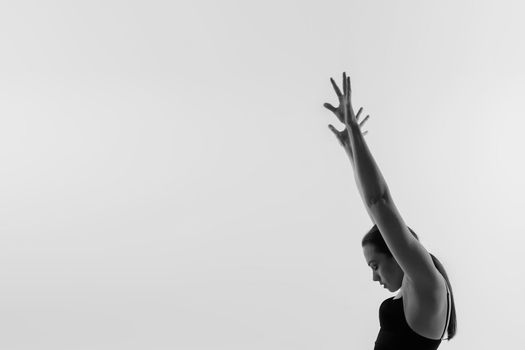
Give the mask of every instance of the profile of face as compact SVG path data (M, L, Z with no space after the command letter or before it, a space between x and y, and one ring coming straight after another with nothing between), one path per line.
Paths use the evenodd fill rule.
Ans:
M370 244L365 244L363 247L363 251L367 264L372 268L373 276L373 281L377 281L391 292L395 292L401 288L404 273L397 262L393 257L380 252L377 252L374 246Z

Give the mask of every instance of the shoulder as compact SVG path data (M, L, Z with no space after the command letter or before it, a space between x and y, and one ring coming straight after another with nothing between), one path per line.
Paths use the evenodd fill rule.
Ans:
M432 307L430 306L438 307L447 302L447 295L448 291L446 282L443 276L437 270L437 276L431 284L423 285L414 283L410 278L406 278L406 283L404 280L404 284L406 284L406 293L409 298L414 301L420 306L425 306Z
M407 324L417 333L428 338L437 339L441 336L446 319L448 304L448 298L447 287L445 279L442 276L441 283L437 283L433 290L424 289L420 290L408 280L406 289L404 292L405 303L404 308Z

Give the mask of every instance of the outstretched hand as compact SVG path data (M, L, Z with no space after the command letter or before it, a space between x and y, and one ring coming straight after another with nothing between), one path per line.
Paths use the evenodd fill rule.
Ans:
M350 77L346 77L346 73L343 73L343 93L341 93L340 89L332 78L329 78L333 86L339 101L339 105L337 108L328 103L324 103L324 107L333 112L340 121L345 124L346 128L342 131L338 131L333 125L329 124L329 128L336 136L343 147L349 151L351 151L349 139L349 129L353 126L358 126L360 129L368 119L369 115L366 116L360 123L359 120L363 108L361 107L355 116L351 102L351 94ZM364 135L368 134L366 130L363 134Z

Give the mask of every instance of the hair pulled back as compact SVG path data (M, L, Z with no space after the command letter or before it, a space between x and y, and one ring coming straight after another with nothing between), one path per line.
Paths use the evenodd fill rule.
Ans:
M453 293L451 285L445 269L441 263L433 254L429 253L432 259L435 266L444 278L448 286L450 292L451 300L451 308L450 321L447 330L448 338L445 340L451 340L455 336L457 327L455 306ZM378 225L374 225L362 239L362 244L363 248L366 244L370 244L375 247L376 252L381 253L393 258L393 256L381 234L377 226ZM415 238L419 241L419 238L415 232L409 227L408 228L409 230Z

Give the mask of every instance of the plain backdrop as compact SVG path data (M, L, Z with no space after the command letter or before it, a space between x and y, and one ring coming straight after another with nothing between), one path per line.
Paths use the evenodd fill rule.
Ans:
M179 349L183 350L226 349L372 349L379 329L378 309L381 301L393 295L373 281L359 242L372 225L358 194L349 161L327 124L343 127L321 104L337 102L329 78L340 83L343 70L351 75L354 106L369 115L366 140L385 177L402 217L419 235L424 246L441 260L448 272L455 296L458 327L456 338L441 345L443 349L472 349L517 348L522 340L525 305L523 179L525 60L523 5L521 1L140 1L1 1L0 7L0 347L4 349Z

